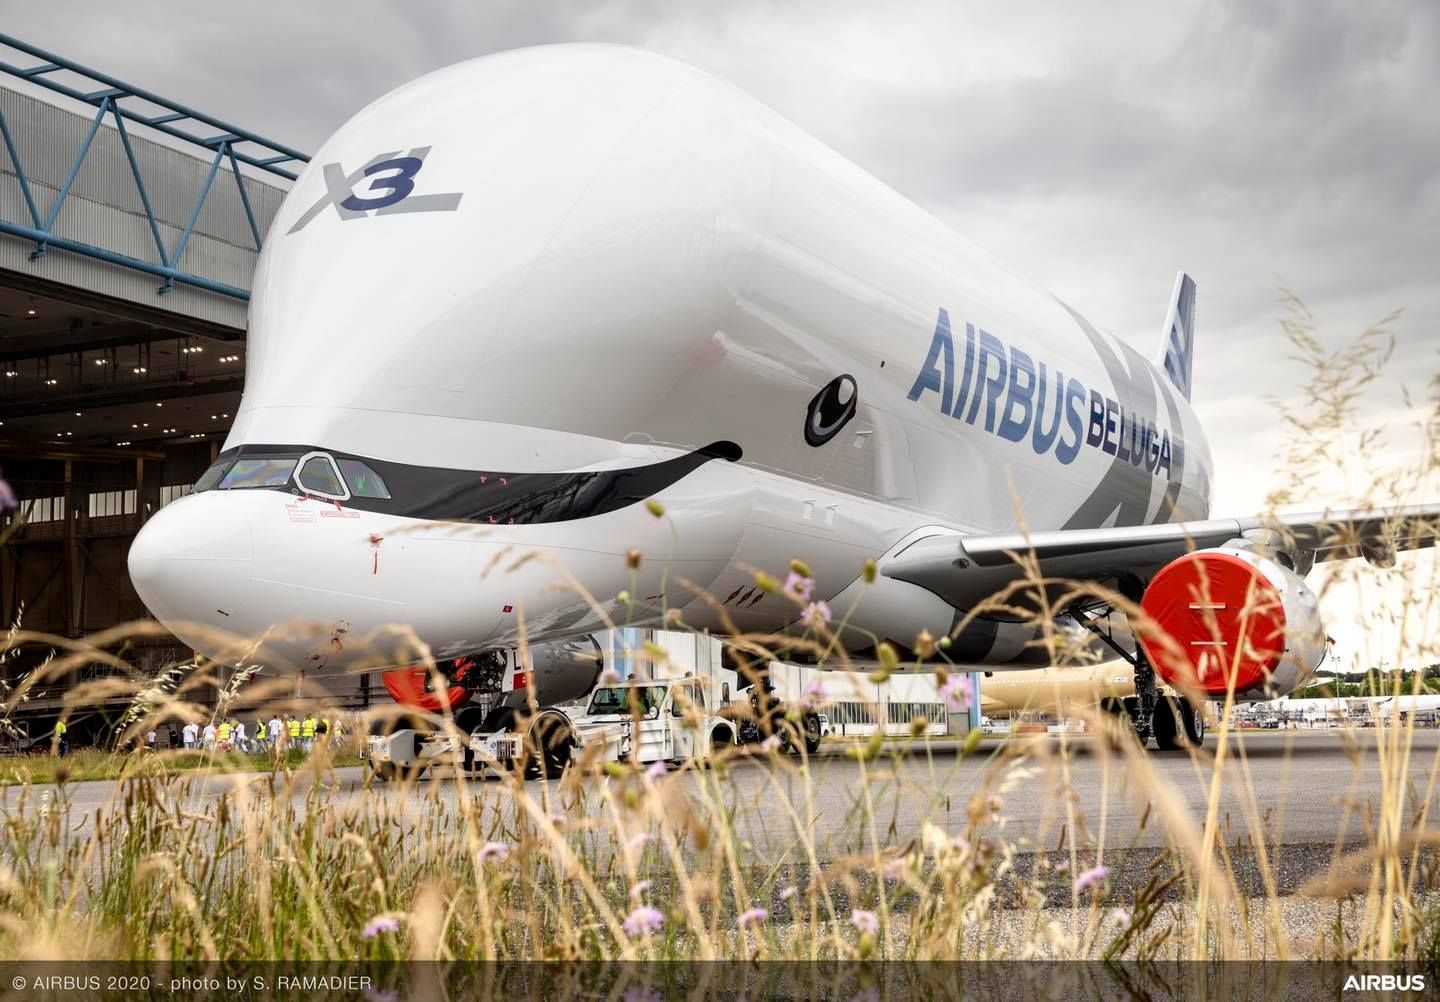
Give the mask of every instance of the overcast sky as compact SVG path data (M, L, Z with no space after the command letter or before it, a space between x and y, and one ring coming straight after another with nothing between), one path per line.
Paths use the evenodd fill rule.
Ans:
M1436 286L1440 264L1440 3L1336 2L1008 3L674 2L405 4L376 1L177 5L131 1L10 4L2 30L304 150L311 150L359 108L403 82L446 64L517 46L574 40L631 43L678 57L735 82L1149 356L1156 347L1176 269L1191 270L1199 286L1195 397L1217 457L1217 513L1249 512L1265 497L1279 433L1266 395L1283 397L1300 377L1278 325L1282 284L1299 292L1315 312L1321 340L1337 346L1395 308L1403 308L1391 377L1370 391L1369 413L1391 420L1394 462L1415 463L1419 438L1404 428L1422 412L1399 401L1402 379L1420 399L1440 365ZM1308 501L1316 508L1347 500L1340 478L1324 478Z

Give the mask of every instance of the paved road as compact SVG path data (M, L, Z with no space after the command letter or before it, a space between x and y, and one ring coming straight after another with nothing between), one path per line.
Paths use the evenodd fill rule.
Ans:
M1159 847L1203 821L1212 791L1213 766L1185 755L1150 755L1141 769L1105 753L1092 738L1071 738L1064 747L1053 738L1033 744L1024 756L1002 742L987 743L977 754L962 758L949 743L860 766L837 747L811 763L809 780L799 771L774 770L755 762L741 762L718 777L687 772L666 779L672 790L695 795L699 781L718 782L735 806L737 830L761 859L778 857L796 842L796 826L786 803L810 824L822 860L877 845L898 846L918 837L927 819L953 834L963 831L976 796L985 807L978 831L1003 836L1020 850L1052 850L1080 832L1080 843L1112 850ZM1375 749L1376 732L1366 730L1351 739L1336 731L1258 732L1232 742L1218 795L1217 815L1229 845L1264 834L1266 844L1328 846L1363 842L1383 799L1383 775L1397 775L1393 755ZM1440 730L1414 733L1405 784L1390 784L1403 793L1406 819L1428 800L1432 818L1440 818L1433 773L1440 758ZM412 788L377 785L378 796L407 816L455 803L456 789L442 771ZM76 821L113 801L118 784L95 782L70 785ZM329 796L342 802L365 796L364 773L353 767L334 772ZM240 779L218 777L203 782L187 808L202 811ZM597 780L585 780L584 802L576 812L598 811ZM494 796L495 810L507 811L508 798ZM987 807L991 796L1000 800L993 820ZM299 784L292 796L303 797L309 782ZM0 793L0 803L14 802L12 791ZM875 831L861 820L873 816ZM1206 751L1216 752L1213 735Z

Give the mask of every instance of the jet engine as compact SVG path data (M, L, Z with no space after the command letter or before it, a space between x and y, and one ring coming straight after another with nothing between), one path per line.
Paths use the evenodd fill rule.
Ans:
M1275 559L1242 548L1227 546L1195 551L1168 563L1151 581L1140 602L1146 619L1139 632L1144 651L1160 677L1175 688L1221 699L1232 687L1237 698L1271 698L1289 693L1312 677L1325 656L1327 640L1315 595L1302 578Z
M495 649L437 664L435 673L421 665L385 672L381 678L395 702L433 713L442 713L447 706L457 710L477 694L501 695L500 703L516 707L527 706L533 695L536 705L543 707L581 698L593 689L603 666L601 651L593 637L583 636L566 640L529 645L522 660L519 649Z

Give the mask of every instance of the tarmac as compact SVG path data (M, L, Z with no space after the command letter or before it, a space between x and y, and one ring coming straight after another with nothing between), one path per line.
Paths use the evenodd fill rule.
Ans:
M1384 763L1396 761L1397 749L1378 747L1376 730L1249 731L1231 741L1218 784L1213 764L1217 741L1212 733L1202 755L1149 753L1139 766L1109 753L1092 737L1052 737L1026 746L991 739L967 757L952 740L889 749L863 766L847 754L851 743L833 742L802 771L741 760L721 772L680 771L661 780L674 793L695 796L700 782L716 783L734 809L737 834L757 862L795 856L796 818L812 835L820 862L920 842L927 821L951 835L992 838L1015 853L1019 870L1043 860L1082 867L1104 860L1115 880L1143 884L1166 855L1183 856L1211 810L1243 890L1265 893L1265 872L1281 894L1292 892L1333 869L1343 851L1368 844L1381 809L1400 798L1399 827L1436 829L1440 730L1415 730L1409 740L1407 782L1386 793ZM407 814L453 806L459 793L443 768L412 786L369 784L366 772L354 767L334 770L322 779L335 803L362 796L366 786ZM115 801L120 783L84 782L67 787L77 824ZM199 783L185 808L203 811L246 777L214 776ZM587 779L572 812L578 815L600 811L596 790L602 780ZM298 783L291 796L303 798L312 781ZM13 803L14 791L0 794L0 803ZM539 780L526 785L538 794Z

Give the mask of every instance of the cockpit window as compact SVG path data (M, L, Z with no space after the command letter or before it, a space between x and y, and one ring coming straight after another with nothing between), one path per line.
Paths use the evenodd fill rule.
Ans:
M202 474L194 486L193 492L196 493L215 489L223 477L234 463L234 459L227 459L214 464Z
M219 486L221 490L285 486L296 463L295 458L243 458L236 461L220 482Z
M296 478L300 487L309 493L337 497L345 495L346 491L333 462L328 456L315 455L307 459Z
M341 471L353 497L384 499L389 499L391 496L383 479L369 466L360 460L342 458L338 460Z

